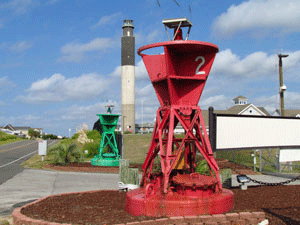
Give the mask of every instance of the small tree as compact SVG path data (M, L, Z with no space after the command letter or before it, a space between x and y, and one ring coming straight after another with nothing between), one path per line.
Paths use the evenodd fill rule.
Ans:
M28 135L32 138L36 138L40 136L40 132L33 130L35 129L30 128L28 131Z

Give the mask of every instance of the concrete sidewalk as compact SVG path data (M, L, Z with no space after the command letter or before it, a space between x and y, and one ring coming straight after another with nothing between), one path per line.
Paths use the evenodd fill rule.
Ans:
M37 199L50 195L71 192L76 192L94 190L118 190L119 174L89 173L52 171L31 169L26 169L22 172L0 185L0 216L10 215L15 208L20 207ZM252 178L260 181L274 183L288 180L288 178L284 178L267 175L248 175ZM241 184L237 183L236 175L232 175L232 187L237 187ZM291 185L300 185L300 179L290 184ZM259 184L250 182L247 186L254 186Z
M9 215L16 208L26 204L42 197L55 194L70 192L74 192L94 190L118 190L119 174L89 173L62 172L30 169L25 169L24 171L18 174L9 180L0 185L0 216Z

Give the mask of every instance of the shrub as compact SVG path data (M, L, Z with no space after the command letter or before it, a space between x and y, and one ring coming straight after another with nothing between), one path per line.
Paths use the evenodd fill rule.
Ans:
M79 136L79 133L75 133L72 137L72 139L77 140Z
M98 151L100 140L98 143L95 141L93 142L87 143L83 146L83 150L88 150L87 158L88 157L92 157L98 154L99 153Z
M209 166L206 160L201 160L197 165L195 171L196 172L200 174L209 176L211 175L210 171ZM214 175L214 172L213 173Z
M92 131L87 131L86 134L88 138L88 139L97 140L97 139L101 140L101 134L96 130L90 130Z
M0 136L0 141L4 141L12 139L16 139L18 138L14 135L6 134L5 135L1 136L3 135Z
M100 133L96 130L91 130L93 131L88 131L87 130L86 135L89 140L92 140L92 142L88 142L83 145L83 150L88 150L88 154L87 157L92 157L98 154L99 153L98 150L101 139L101 137Z
M57 136L52 134L45 134L47 135L42 135L42 139L46 140L47 139L57 139Z
M35 138L40 137L40 132L33 130L35 129L30 128L28 131L28 135L32 138Z
M49 153L47 154L54 156L53 159L52 163L55 164L62 165L66 165L72 162L82 162L84 157L83 158L83 153L77 145L73 143L68 140L62 142L58 145L54 146L54 147L49 149Z

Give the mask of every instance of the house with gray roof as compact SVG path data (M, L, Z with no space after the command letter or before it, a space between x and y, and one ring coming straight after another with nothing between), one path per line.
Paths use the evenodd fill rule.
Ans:
M248 98L247 98L243 96L238 96L231 100L235 101L234 102L234 105L229 108L225 110L214 110L214 113L219 114L223 114L242 115L265 116L271 116L271 115L264 107L260 107L253 105L255 104L248 103ZM202 114L206 127L207 132L208 130L208 123L209 117L208 110L206 110L202 109ZM147 125L145 124L143 129L152 132L154 127L154 124L150 124L148 123ZM184 133L184 130L180 124L175 128L174 133ZM137 124L136 126L136 130L140 130L143 126L142 124ZM300 109L299 111L299 118L300 116Z
M18 135L26 137L30 137L28 135L29 128L30 129L32 128L28 126L14 126L10 124L8 124L3 127L1 127L1 130L5 132L6 130L6 133L15 134L13 135ZM42 128L41 128L33 128L34 131L38 131L41 135L43 130Z
M263 116L271 116L271 115L265 108L260 106L260 107L253 105L255 104L248 103L248 98L247 98L243 96L237 96L236 98L232 99L234 101L234 105L231 107L225 110L214 110L214 113L219 114L223 114L240 115L244 115ZM208 114L208 110L202 110L202 114L207 128L208 130L208 119L209 115Z

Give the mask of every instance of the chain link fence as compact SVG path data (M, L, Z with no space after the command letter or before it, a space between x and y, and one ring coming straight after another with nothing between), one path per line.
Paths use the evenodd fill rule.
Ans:
M272 148L268 149L258 149L244 150L216 151L216 157L226 159L236 164L243 165L249 168L252 168L253 171L258 172L274 173L278 174L283 173L300 173L300 162L288 162L280 163L279 161L280 149L276 148Z

